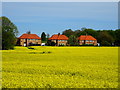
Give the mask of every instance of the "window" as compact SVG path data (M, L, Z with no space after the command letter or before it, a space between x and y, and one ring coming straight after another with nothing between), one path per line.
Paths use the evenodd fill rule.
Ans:
M61 40L64 41L68 41L66 40Z
M93 42L91 39L90 42Z
M51 40L51 41L56 43L56 40Z
M89 40L86 40L86 42L89 42Z
M64 46L66 44L63 43L58 44L61 46L62 44Z
M66 41L68 40L63 40Z
M36 39L32 39L30 40L34 40Z

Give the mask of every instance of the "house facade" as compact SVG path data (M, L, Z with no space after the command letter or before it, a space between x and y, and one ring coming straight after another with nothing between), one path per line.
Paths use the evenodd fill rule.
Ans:
M62 46L60 45L66 46L68 43L68 37L64 35L54 34L56 35L52 35L49 39L50 41L55 43L55 46Z
M21 46L25 46L36 45L41 45L41 39L38 35L34 34L25 34L21 35L18 39L17 44Z
M97 40L93 37L89 35L82 35L78 38L79 41L79 45L95 45L93 46L97 45Z

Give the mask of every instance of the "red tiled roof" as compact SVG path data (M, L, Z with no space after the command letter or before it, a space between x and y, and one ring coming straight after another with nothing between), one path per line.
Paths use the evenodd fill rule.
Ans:
M97 40L95 38L89 35L82 35L77 39L82 40Z
M53 35L48 39L51 40L68 40L68 37L64 35L59 35L55 34L57 35Z
M20 36L19 39L41 39L38 35L34 34L24 34Z

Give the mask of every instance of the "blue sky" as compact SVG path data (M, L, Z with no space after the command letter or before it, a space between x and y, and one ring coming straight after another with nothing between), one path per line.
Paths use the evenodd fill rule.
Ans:
M19 35L20 35L27 32L29 30L33 33L40 35L43 32L51 34L49 35L60 33L65 30L67 29L71 29L75 30L80 29L83 27L90 28L98 30L108 29L112 29L114 30L118 28L118 6L117 8L118 3L116 2L33 2L35 3L31 2L3 2L2 7L3 5L2 10L3 10L2 15L7 17L17 26L19 31Z

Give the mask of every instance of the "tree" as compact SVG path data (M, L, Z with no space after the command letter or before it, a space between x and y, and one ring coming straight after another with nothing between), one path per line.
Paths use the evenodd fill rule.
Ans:
M83 31L88 28L85 27L82 27L81 30Z
M47 40L47 46L55 46L56 44L56 43L50 40Z
M116 37L115 41L115 45L116 45L120 46L120 29L117 29L115 32Z
M45 32L42 32L41 36L41 40L44 41L46 41L46 36Z
M82 32L84 32L88 35L90 35L96 38L98 34L95 30L91 29L84 29L84 31Z
M18 34L18 30L15 24L12 23L7 17L3 16L2 19L2 49L13 49L15 44L16 44L16 40L17 42L16 37Z
M48 33L47 35L47 39L49 39L50 35Z
M105 45L109 45L107 46L111 45L115 45L120 46L120 29L114 30L95 30L87 28L83 28L85 27L81 28L81 30L76 30L74 31L70 29L63 31L63 33L62 34L67 36L71 39L69 39L69 44L70 42L72 46L73 44L72 45L73 41L72 43L73 36L77 38L78 37L82 35L90 35L96 38L99 43L104 46Z
M63 33L62 34L67 36L68 38L70 35L74 35L74 31L73 31L70 29L63 31Z
M71 46L75 46L78 45L78 41L75 35L71 35L69 38L68 42Z
M80 34L83 32L80 30L75 30L74 33L75 36L78 37L83 34Z
M112 45L112 44L114 41L113 37L106 31L103 31L99 32L99 34L97 38L98 42L103 46L108 46Z

